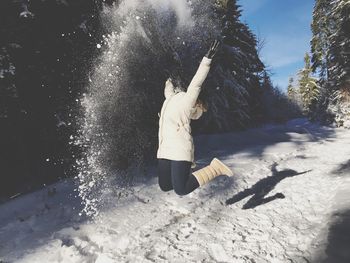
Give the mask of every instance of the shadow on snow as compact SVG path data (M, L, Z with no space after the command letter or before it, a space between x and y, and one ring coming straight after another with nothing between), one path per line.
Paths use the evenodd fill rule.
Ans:
M350 209L346 210L343 210L332 215L333 221L329 229L328 236L328 243L325 252L325 257L321 260L318 259L317 262L326 263L346 263L350 262L350 249L349 251L350 243Z
M245 131L239 132L210 135L200 135L195 138L195 149L196 159L200 161L197 164L206 163L214 157L222 158L224 159L231 155L244 152L248 156L264 158L264 153L268 147L281 143L289 142L295 144L295 146L300 146L308 142L317 142L322 143L323 140L328 141L334 139L334 129L332 128L310 123L303 119L295 119L283 125L268 125L262 128L250 129ZM303 160L308 157L303 156Z
M0 205L0 263L3 256L10 257L12 263L12 260L21 258L29 252L27 251L32 251L53 239L52 235L65 228L78 229L79 225L89 220L87 217L78 215L82 208L80 198L76 198L74 190L75 186L68 180L54 184L48 187L28 195L24 195Z
M271 171L273 175L262 179L255 184L251 187L240 192L229 199L225 201L227 205L230 205L240 201L249 196L254 195L248 201L247 203L243 205L243 209L249 209L254 208L260 205L265 204L272 201L276 199L281 199L285 198L284 193L277 193L274 195L269 197L265 197L268 193L272 191L279 182L286 178L304 174L310 171L310 170L298 173L297 171L290 169L285 169L281 171L277 171L276 166L277 168L277 163L274 163L271 168Z
M349 160L345 162L340 164L333 172L333 174L343 176L350 176L350 160Z
M26 195L5 203L0 206L1 215L0 220L0 226L9 226L0 238L0 253L11 252L13 248L7 247L6 240L22 237L17 244L22 250L15 254L20 256L25 254L27 250L32 250L40 246L45 242L52 239L52 234L56 233L64 228L72 227L73 229L89 219L78 215L82 208L80 198L72 198L77 193L73 191L77 187L70 183L63 191L58 190L54 197L43 202L40 200L42 195L46 193L47 189L43 189L35 193L36 197L32 197L23 203L19 202L24 207L16 206L17 200L27 197ZM334 132L333 129L310 124L296 125L285 124L239 132L222 134L198 136L195 138L196 156L198 161L198 169L202 165L206 165L212 157L226 157L243 151L253 156L263 158L265 149L269 146L282 142L291 142L301 146L304 142L315 141L320 141L328 138L332 138ZM273 175L262 180L250 188L227 200L228 205L251 194L255 195L245 204L244 208L251 208L271 201L277 198L283 198L283 194L279 193L272 197L265 197L280 181L288 177L292 177L306 172L299 173L290 169L279 171L276 170L276 164L272 168ZM153 175L145 177L141 184L150 184L150 180L156 176L154 167L148 172ZM307 134L307 140L294 138L291 133L302 134ZM223 180L221 187L232 189L233 182L228 185L227 181ZM56 211L48 218L39 216L49 212L50 208ZM15 227L11 227L11 220L18 220L22 223L16 224L19 229ZM20 217L12 218L13 210L17 210ZM307 156L301 155L295 157L303 159L310 158ZM109 210L108 205L100 210ZM346 164L341 170L348 169ZM32 233L28 236L22 232Z

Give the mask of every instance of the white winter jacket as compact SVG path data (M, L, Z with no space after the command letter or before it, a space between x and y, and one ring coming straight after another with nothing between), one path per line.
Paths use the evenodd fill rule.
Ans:
M198 96L201 90L201 86L206 78L210 68L211 59L204 57L201 62L199 67L186 92L180 92L176 93L170 81L166 82L164 93L166 99L165 100L162 107L159 122L159 131L158 135L159 141L159 145L157 154L157 158L162 158L172 160L194 162L194 147L190 124L190 119L198 119L202 114L197 107L195 107Z

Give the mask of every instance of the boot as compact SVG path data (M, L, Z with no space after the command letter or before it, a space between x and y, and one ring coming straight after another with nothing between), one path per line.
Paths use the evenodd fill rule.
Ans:
M216 158L214 158L209 165L203 168L192 173L194 175L198 182L200 186L201 186L212 180L214 178L220 175L223 175L232 176L233 174L229 167L226 166L226 165Z

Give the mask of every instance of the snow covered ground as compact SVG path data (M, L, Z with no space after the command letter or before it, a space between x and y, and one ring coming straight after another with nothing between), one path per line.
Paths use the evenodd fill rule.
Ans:
M273 125L242 132L201 136L196 138L197 165L204 166L215 155L231 167L235 174L234 178L220 177L187 196L179 197L173 192L163 192L159 189L155 175L144 178L138 178L135 186L130 194L104 208L99 217L93 221L79 216L80 201L76 198L72 181L68 180L34 193L19 197L0 206L0 262L260 262L350 262L350 130L317 126L299 118L284 125Z

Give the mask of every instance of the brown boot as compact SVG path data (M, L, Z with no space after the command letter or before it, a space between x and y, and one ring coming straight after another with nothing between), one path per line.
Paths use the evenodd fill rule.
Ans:
M233 175L232 171L226 165L216 158L214 158L209 165L203 168L192 173L194 175L198 182L200 186L201 186L212 180L214 178L220 175L224 175L231 176Z

